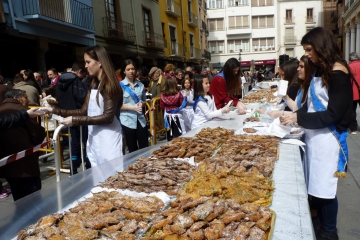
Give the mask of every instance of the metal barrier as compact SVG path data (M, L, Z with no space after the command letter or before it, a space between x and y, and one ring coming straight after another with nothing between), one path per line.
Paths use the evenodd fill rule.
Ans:
M164 126L163 122L164 110L160 108L160 99L158 96L157 98L153 98L151 102L151 107L154 108L154 111L151 111L150 118L150 125L151 133L153 137L153 145L157 144L157 134L164 132L166 132L166 128Z

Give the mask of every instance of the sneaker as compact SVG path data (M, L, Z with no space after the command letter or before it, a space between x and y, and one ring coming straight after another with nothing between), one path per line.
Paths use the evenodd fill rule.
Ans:
M10 195L7 193L1 193L0 195L0 199L2 199L7 197Z
M316 239L319 240L339 240L339 238L337 232L338 231L333 232L329 232L322 228L321 228L319 232L318 233L317 235L316 233Z
M352 135L356 135L358 133L356 131L352 131L351 133Z

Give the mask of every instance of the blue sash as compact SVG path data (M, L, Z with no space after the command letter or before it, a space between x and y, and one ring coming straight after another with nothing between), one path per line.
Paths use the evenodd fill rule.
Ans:
M225 79L225 77L223 72L221 72L217 73L214 77L219 76Z
M132 91L130 87L126 85L121 82L120 81L120 86L127 92L128 92L133 99L136 105L139 101L140 101L137 95Z
M177 109L169 110L170 111L165 111L164 118L164 124L166 129L168 130L170 129L170 125L167 119L167 114L176 114L180 112L180 111L186 107L187 103L187 97L185 96L181 106Z
M333 134L336 138L339 144L340 149L339 154L339 158L337 170L334 175L337 177L341 178L345 178L346 176L348 161L348 149L346 141L347 135L348 137L348 133L346 130L342 132L338 132L335 124L333 124L327 128L329 128L329 129ZM310 91L312 102L313 105L316 112L319 112L326 111L326 107L325 107L317 96L315 92L315 87L314 74L313 74L311 83L310 84Z
M303 89L300 89L298 94L297 97L297 104L299 110L302 106L301 102L302 100L303 93Z
M199 101L205 101L207 104L208 101L209 100L201 96L199 96L195 99L193 107L194 113L196 109L196 107Z

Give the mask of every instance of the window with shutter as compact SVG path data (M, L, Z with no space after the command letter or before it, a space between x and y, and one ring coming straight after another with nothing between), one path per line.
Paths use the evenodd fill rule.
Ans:
M253 50L254 49L256 52L259 48L259 39L252 39Z
M292 23L292 10L286 10L286 23Z
M292 28L286 28L285 31L285 42L294 42L294 29Z
M259 6L266 6L266 2L265 1L267 0L259 0Z
M170 37L171 41L176 41L176 37L175 34L176 28L171 26L169 26L170 33Z
M268 46L267 50L274 50L275 49L274 42L274 38L268 38L267 41L267 48Z
M224 51L224 41L219 41L218 44L219 53L223 53Z
M264 16L259 16L259 27L262 28L266 27L266 17Z
M266 38L262 38L261 40L260 38L260 46L261 50L264 50L262 51L266 50Z
M229 19L229 29L234 29L235 27L235 17L234 16L230 16Z
M269 28L274 27L274 16L273 15L271 16L267 16L267 27Z
M217 19L217 30L224 30L224 19Z
M250 44L249 39L243 39L242 42L242 50L245 51L249 51L250 49Z
M294 53L294 49L292 48L288 49L290 48L286 48L285 54L289 56L289 57L293 57Z
M243 16L243 27L249 27L249 16Z
M241 46L241 40L235 40L235 52L240 52Z
M228 40L228 51L231 53L235 52L234 51L234 46L235 48L234 44L234 41L232 40Z
M256 16L254 17L253 15L252 20L252 28L258 28L259 27L258 24L258 16Z
M274 4L273 5L273 0L266 0L266 6L273 6Z
M216 19L209 19L209 25L210 29L208 30L212 31L216 31Z
M242 28L242 16L237 16L236 19L236 28Z
M258 0L251 0L251 6L253 7L257 7L258 5Z

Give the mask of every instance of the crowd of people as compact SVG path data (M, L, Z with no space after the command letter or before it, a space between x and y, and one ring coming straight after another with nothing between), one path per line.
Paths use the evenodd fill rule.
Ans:
M340 50L331 32L323 28L314 28L300 40L306 54L299 59L292 59L279 67L278 73L274 75L270 69L252 73L241 71L240 62L234 58L228 59L220 71L187 67L183 70L168 63L163 70L155 66L146 74L136 67L136 63L129 59L125 60L121 69L114 70L110 57L102 46L94 46L87 49L84 54L84 62L75 62L67 72L60 74L53 68L48 69L46 78L43 72L34 72L28 69L22 70L8 82L0 76L0 113L1 121L0 158L39 144L44 140L45 130L31 118L44 114L54 114L65 117L59 122L69 127L73 139L71 149L73 174L76 174L82 157L86 160L86 169L125 155L125 145L129 153L148 146L149 129L147 125L144 110L147 97L160 99L160 111L156 112L156 129L166 128L165 139L170 140L200 126L211 119L226 116L233 106L239 114L245 114L246 106L241 102L243 82L251 83L278 77L289 82L287 94L282 100L288 107L283 111L273 111L268 114L274 118L279 117L282 124L303 126L305 133L306 153L303 157L304 172L308 190L310 207L315 229L318 239L338 239L336 224L338 205L336 194L338 178L345 176L348 165L348 152L346 141L348 130L352 135L357 133L356 109L359 103L360 79L360 59L357 53L350 53L349 65L341 56ZM33 153L13 163L0 167L0 178L6 178L11 190L3 188L1 197L5 197L11 191L15 201L41 188L38 153ZM81 140L86 146L86 150L81 157ZM41 108L28 110L29 105ZM79 138L82 127L83 139Z

